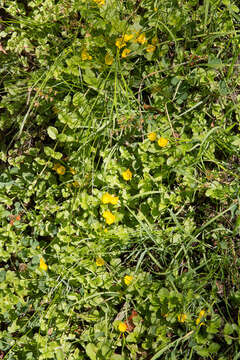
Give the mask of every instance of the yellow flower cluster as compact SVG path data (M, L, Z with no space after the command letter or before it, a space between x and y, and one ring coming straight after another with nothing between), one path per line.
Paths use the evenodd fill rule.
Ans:
M168 139L166 138L160 137L158 140L158 145L161 147L166 147L168 143ZM152 132L148 134L148 139L153 142L156 140L157 136L158 135L154 132Z
M108 193L104 193L106 194L103 194L102 199L101 199L103 204L107 204L109 203L113 205L116 205L118 203L118 199L120 199L116 196L112 195Z
M204 322L202 321L204 318L206 314L206 311L205 310L201 310L197 319L196 320L196 325L199 325L200 323L200 326L204 325Z
M179 314L178 317L178 321L182 323L184 323L187 318L187 315L185 314Z
M149 44L148 45L146 49L147 52L151 53L155 51L156 47L156 46Z
M103 216L104 217L107 224L110 225L116 221L116 216L109 211L107 210L108 211L104 211Z
M105 0L93 0L94 2L100 6L103 6L105 4Z
M126 58L131 51L130 49L126 48L123 50L121 57L122 55L122 58Z
M126 42L124 41L124 37L120 37L116 40L115 45L120 49L125 46L126 46Z
M81 53L81 57L83 61L88 60L92 60L92 56L90 55L89 54L87 50L85 49L83 49Z
M126 34L123 36L123 40L126 42L130 41L134 36L133 34Z
M147 40L145 34L146 33L143 33L139 35L136 40L137 42L143 45L146 41L147 43Z
M140 33L136 32L134 33L136 34L126 34L121 36L116 40L115 45L120 49L126 46L128 41L132 40L134 37L134 40L133 41L142 45L147 44L147 39L145 33L138 34ZM146 50L147 52L152 53L155 51L157 43L158 43L158 39L156 36L152 38L152 44L148 44ZM123 57L121 58L126 58L131 51L131 50L127 48L125 49L124 49L121 56ZM106 63L106 58L105 61Z
M58 175L64 175L66 170L65 167L58 163L53 166L53 170L54 170L56 171Z

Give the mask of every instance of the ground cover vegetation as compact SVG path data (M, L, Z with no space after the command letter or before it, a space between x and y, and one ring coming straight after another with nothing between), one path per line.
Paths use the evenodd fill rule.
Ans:
M240 14L238 1L230 0L31 0L2 0L0 12L0 201L0 359L88 359L92 360L157 359L240 359L240 289L239 284L240 248L239 167L240 129L239 124L240 90Z

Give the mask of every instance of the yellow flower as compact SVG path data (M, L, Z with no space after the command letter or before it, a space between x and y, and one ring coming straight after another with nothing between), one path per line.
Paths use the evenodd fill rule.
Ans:
M56 165L55 163L52 169L56 171L59 166L61 166L58 162Z
M148 139L151 141L155 141L156 140L156 136L157 136L155 132L152 132L148 134Z
M146 37L144 33L142 33L142 34L138 36L136 40L137 40L138 43L143 44L147 41Z
M74 181L73 184L74 187L76 188L80 186L79 182L78 181Z
M124 41L123 37L121 37L117 39L115 43L116 46L120 49L125 46L126 46L126 42Z
M102 199L101 199L103 204L106 204L111 203L112 205L116 205L118 202L118 197L115 197L115 196L108 193L104 193L106 194L103 194Z
M134 36L133 34L125 34L123 37L123 41L127 42L127 41L131 40Z
M130 285L133 279L133 276L127 275L124 277L124 281L126 285Z
M200 322L200 326L205 324L202 322L202 321L206 313L206 311L205 310L201 310L197 319L196 320L196 324L197 326Z
M163 147L167 146L168 142L168 139L161 137L160 137L158 141L158 145L161 147Z
M151 42L152 42L153 45L157 45L158 41L158 37L156 36L154 37L153 37Z
M127 181L132 179L132 171L131 173L130 169L128 169L122 173L122 175L123 179Z
M60 175L64 175L65 171L65 167L58 163L53 166L53 170L54 170Z
M71 167L70 166L70 171L72 175L75 175L76 174L76 170Z
M156 46L149 44L146 49L146 51L150 53L155 51L156 47Z
M185 314L179 314L178 317L178 321L182 323L184 323L187 318L187 315Z
M41 270L47 271L48 267L43 258L40 258L40 266L39 266Z
M83 61L87 60L91 60L92 58L91 54L90 56L86 49L83 49L81 53L81 57Z
M106 54L105 59L105 64L108 65L112 65L114 59L110 54Z
M201 317L205 316L206 312L205 310L201 310L199 314L199 317Z
M121 57L122 55L122 58L126 58L131 51L130 49L126 48L123 50Z
M100 6L104 5L105 4L105 0L92 0Z
M62 175L64 175L66 170L64 166L60 165L59 165L56 170L57 174Z
M110 225L116 221L116 216L109 211L104 211L103 216L104 217L107 224Z
M100 257L99 256L96 260L96 265L99 266L103 266L105 263L105 261Z
M118 326L119 331L123 333L127 331L127 326L124 322L120 322Z

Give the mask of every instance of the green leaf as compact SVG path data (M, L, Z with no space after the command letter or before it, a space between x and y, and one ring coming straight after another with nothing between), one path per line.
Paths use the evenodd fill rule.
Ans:
M224 327L224 333L225 335L229 335L233 333L234 330L233 329L232 324L228 323L226 323Z
M55 159L60 160L62 158L62 154L60 152L56 152L51 148L47 146L45 146L44 149L44 151L46 155Z
M220 345L214 342L210 344L209 349L208 349L210 353L217 353L219 350L220 349Z
M1 194L1 197L0 202L1 202L7 205L7 206L11 206L13 202L12 199L5 195Z
M240 215L239 215L236 220L233 232L234 236L236 236L240 231Z
M56 351L56 356L57 360L64 360L65 358L64 354L62 350L63 349L58 348Z
M92 360L96 360L96 354L98 349L97 348L93 343L88 343L86 347L86 352L90 359Z
M49 126L47 129L48 134L51 139L56 140L58 134L58 130L54 127L53 126Z
M206 357L210 354L209 353L208 349L204 348L201 346L196 346L195 349L198 355L203 356L201 357Z
M6 277L6 271L5 270L1 270L0 273L0 282L1 282L5 281Z

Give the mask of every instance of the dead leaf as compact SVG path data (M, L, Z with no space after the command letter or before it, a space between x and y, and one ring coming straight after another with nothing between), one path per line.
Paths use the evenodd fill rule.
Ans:
M7 53L3 47L2 46L0 42L0 52L3 52L4 54L8 54Z

